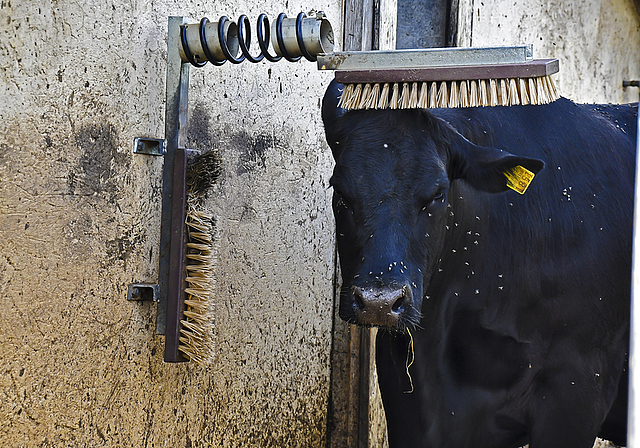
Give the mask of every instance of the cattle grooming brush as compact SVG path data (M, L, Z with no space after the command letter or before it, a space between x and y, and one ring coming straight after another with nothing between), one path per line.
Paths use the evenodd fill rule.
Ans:
M208 151L195 156L188 163L186 180L187 192L185 221L187 230L186 269L185 308L181 324L178 349L190 360L200 365L209 364L213 358L213 300L212 293L215 280L213 264L214 222L213 216L205 211L204 204L206 192L216 183L222 169L217 151Z
M333 51L333 30L324 13L317 11L311 18L300 12L296 18L289 18L282 12L271 26L265 13L259 16L256 25L259 50L250 51L251 34L248 16L241 15L236 24L223 15L218 22L210 22L206 17L193 24L186 17L172 16L168 19L165 119L165 133L161 223L156 332L165 335L164 362L191 361L204 366L213 360L213 312L214 223L212 215L205 211L204 200L206 193L220 174L220 165L217 153L213 151L198 153L187 149L189 66L202 67L209 62L215 66L222 66L227 60L236 65L245 61L257 63L264 59L274 63L283 60L295 62L303 58L315 63L317 54ZM271 42L273 53L268 49Z
M462 48L440 48L420 50L345 52L327 54L318 56L318 69L323 70L335 70L335 80L345 86L338 106L346 110L383 109L453 108L547 104L559 98L555 85L550 76L559 70L558 59L533 59L532 44L509 47Z

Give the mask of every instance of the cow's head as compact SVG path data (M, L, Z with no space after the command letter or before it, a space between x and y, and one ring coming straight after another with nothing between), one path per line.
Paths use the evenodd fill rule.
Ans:
M327 139L336 163L331 182L334 190L333 205L343 281L341 293L340 316L349 322L401 330L419 324L423 296L437 264L445 239L450 187L454 179L462 179L474 189L495 193L506 191L506 176L502 173L520 165L535 173L543 168L541 160L520 157L498 149L476 146L464 138L446 123L425 111L417 110L353 111L347 112L337 107L340 85L334 81L325 94L322 113Z

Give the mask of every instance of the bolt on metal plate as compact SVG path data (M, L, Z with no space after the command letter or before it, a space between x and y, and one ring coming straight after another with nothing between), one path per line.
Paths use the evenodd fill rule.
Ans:
M127 300L132 301L148 301L150 300L156 302L158 301L158 284L133 283L128 286Z
M165 154L166 150L166 141L163 139L159 139L136 137L134 140L133 152L137 154L141 154L161 156Z

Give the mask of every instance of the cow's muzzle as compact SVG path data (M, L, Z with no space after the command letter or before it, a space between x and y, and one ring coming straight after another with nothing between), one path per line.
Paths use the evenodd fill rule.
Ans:
M363 325L368 325L395 328L399 327L403 315L411 308L413 300L411 288L406 285L399 287L362 287L353 285L351 291L354 302L353 306L357 323Z

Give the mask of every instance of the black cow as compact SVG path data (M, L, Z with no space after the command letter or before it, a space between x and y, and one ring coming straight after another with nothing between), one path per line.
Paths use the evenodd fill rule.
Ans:
M340 85L333 82L325 95L322 112L328 141L335 159L333 204L343 282L339 315L348 322L381 327L377 339L377 366L391 447L516 447L529 443L531 447L591 448L597 435L623 445L626 438L627 364L636 120L636 106L585 106L561 98L550 105L421 110L343 111L337 107ZM537 174L524 196L507 189L505 175L519 165Z

